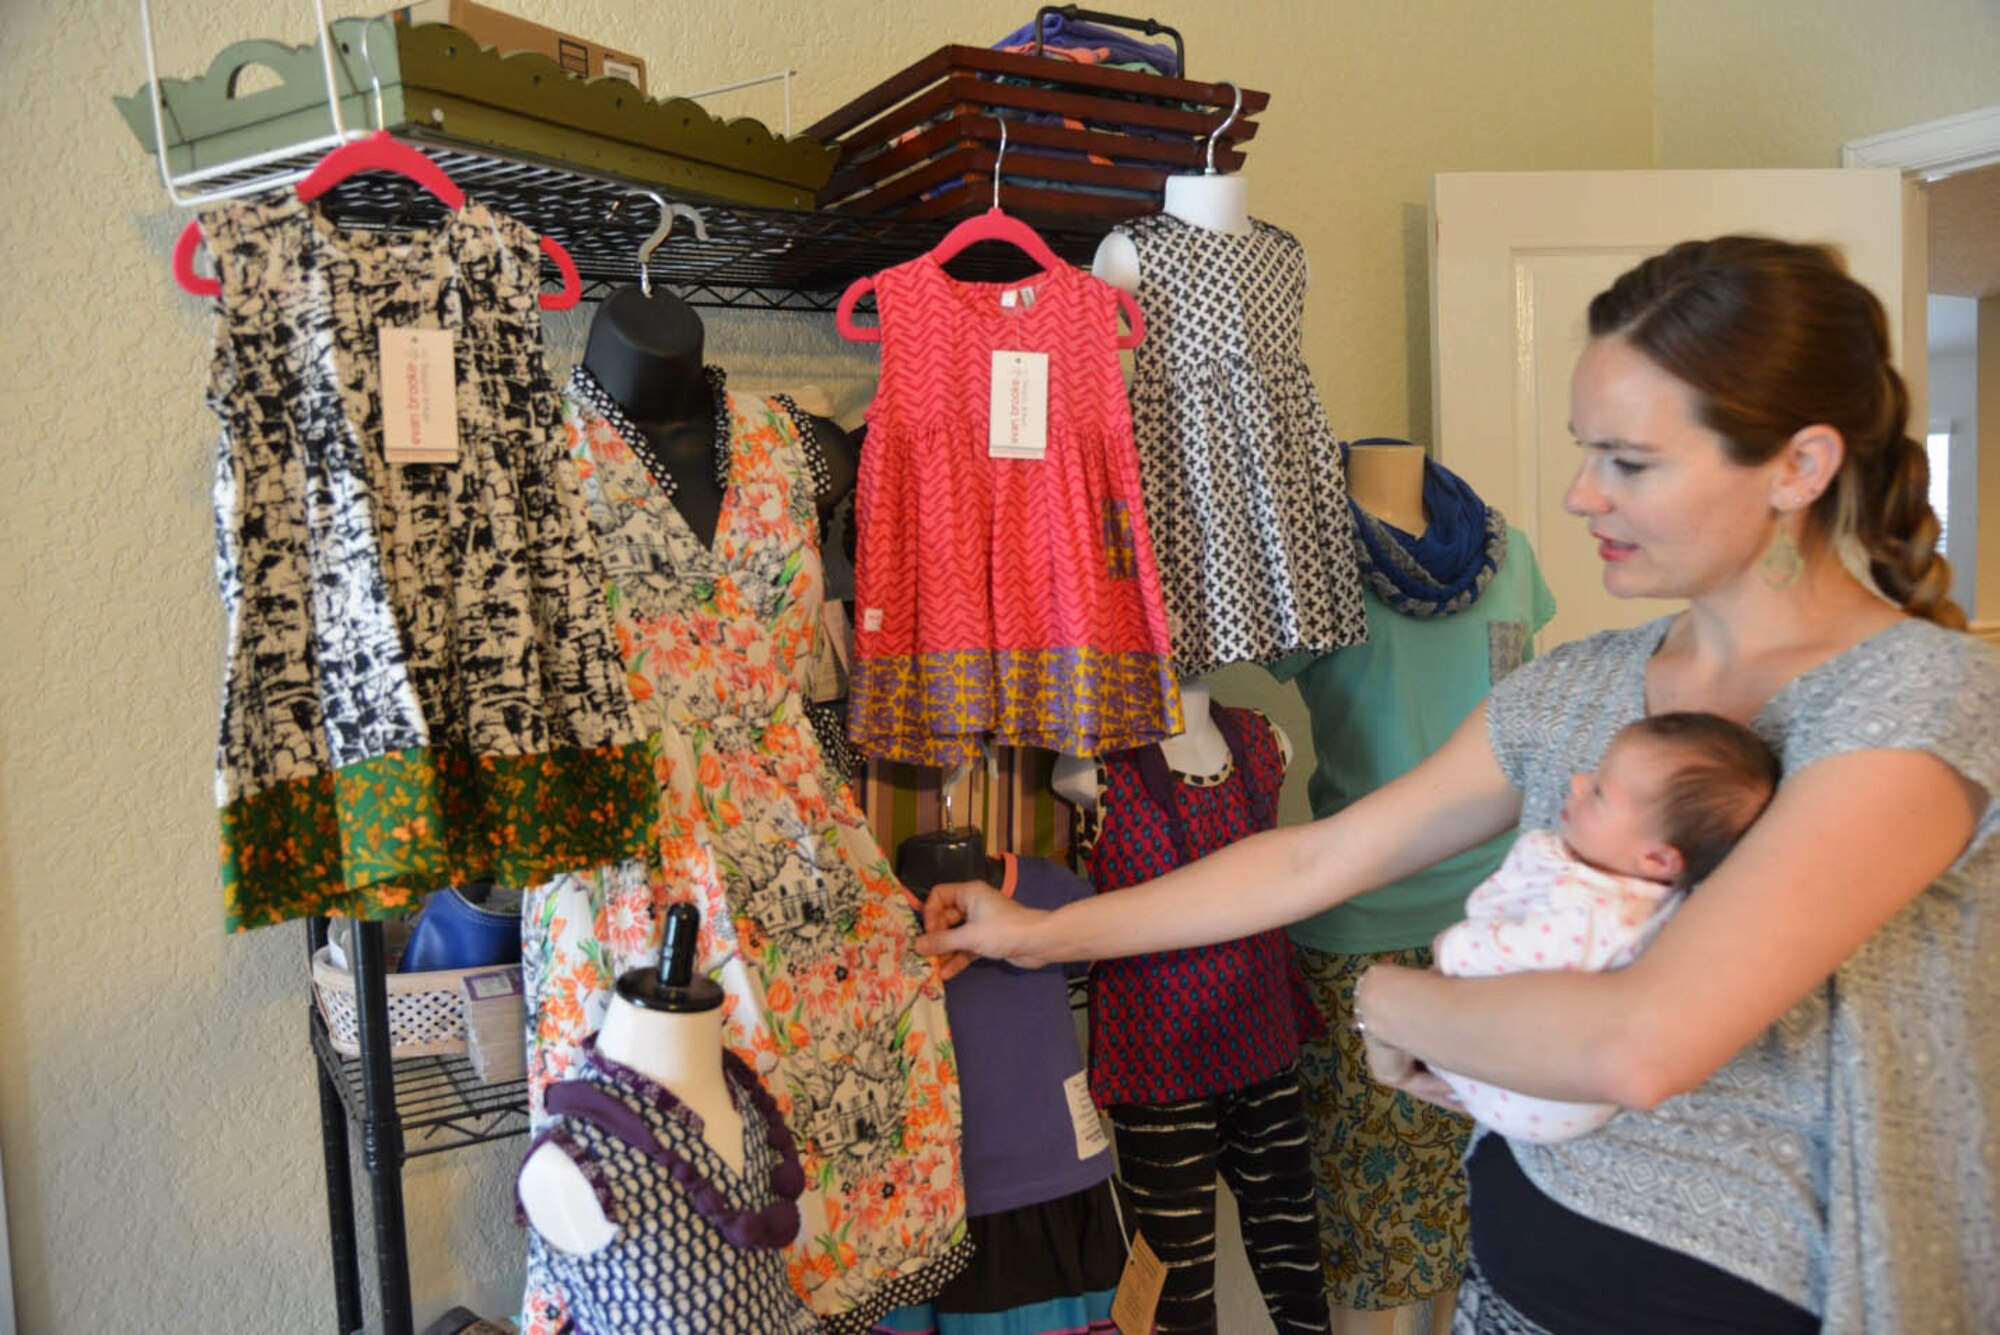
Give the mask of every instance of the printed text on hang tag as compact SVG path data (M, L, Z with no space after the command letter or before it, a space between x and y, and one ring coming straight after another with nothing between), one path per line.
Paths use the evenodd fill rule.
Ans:
M997 350L992 353L992 371L989 440L989 456L994 458L1040 460L1047 454L1048 354Z
M1109 1147L1098 1112L1089 1090L1087 1072L1078 1072L1064 1082L1064 1092L1072 1120L1078 1160L1084 1160L1106 1151Z
M459 457L453 332L441 329L421 329L386 325L378 326L382 420L385 457L391 463L408 464L454 463Z

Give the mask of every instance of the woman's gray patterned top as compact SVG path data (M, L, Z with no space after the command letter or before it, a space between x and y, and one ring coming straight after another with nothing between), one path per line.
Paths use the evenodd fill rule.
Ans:
M2000 1331L2000 972L2000 683L2000 653L1970 636L1907 619L1788 682L1751 723L1779 751L1787 777L1826 757L1872 748L1930 752L1985 789L1989 798L1969 848L1950 869L1841 965L1831 978L1695 1090L1647 1112L1626 1112L1592 1135L1556 1145L1511 1144L1524 1171L1548 1196L1588 1217L1703 1259L1820 1314L1827 1333ZM1488 736L1502 769L1524 793L1523 830L1554 826L1569 775L1597 765L1613 732L1644 714L1644 671L1671 618L1570 643L1514 672L1488 699Z

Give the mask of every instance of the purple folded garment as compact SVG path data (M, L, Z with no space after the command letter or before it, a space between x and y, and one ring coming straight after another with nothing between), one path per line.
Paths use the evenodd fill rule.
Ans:
M1112 28L1090 22L1066 20L1060 13L1042 15L1042 37L1045 44L1066 47L1106 47L1115 61L1135 60L1144 62L1170 76L1181 75L1175 48L1170 44L1144 42ZM1035 24L1031 21L993 44L996 49L1035 41Z

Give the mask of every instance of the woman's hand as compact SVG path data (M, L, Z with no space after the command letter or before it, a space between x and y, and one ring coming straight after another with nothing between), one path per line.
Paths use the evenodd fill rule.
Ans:
M948 980L964 970L975 957L1001 959L1024 968L1036 968L1047 962L1029 951L1032 928L1047 914L1042 911L1025 908L982 881L945 883L934 887L924 904L925 934L915 944L921 954L941 957L941 975Z
M1413 970L1391 964L1377 964L1368 969L1357 982L1352 1005L1363 1040L1366 1063L1372 1078L1380 1084L1461 1114L1466 1111L1445 1081L1409 1052L1388 1041L1366 1019L1362 994L1372 982L1407 973L1437 973L1435 966L1425 970Z
M1466 1111L1444 1080L1407 1052L1364 1030L1363 1037L1367 1065L1371 1075L1378 1083L1463 1115Z

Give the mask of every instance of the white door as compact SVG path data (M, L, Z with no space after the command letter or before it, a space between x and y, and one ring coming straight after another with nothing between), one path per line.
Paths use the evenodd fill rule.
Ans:
M1434 177L1432 249L1435 450L1437 459L1458 473L1529 536L1558 605L1557 617L1538 639L1543 648L1605 628L1630 625L1670 610L1673 603L1613 599L1602 591L1599 563L1582 522L1562 511L1561 498L1578 458L1568 427L1568 381L1584 339L1588 299L1636 262L1681 240L1738 231L1838 244L1853 274L1877 294L1889 312L1899 367L1910 384L1915 420L1924 421L1925 227L1922 188L1895 169L1451 173Z

